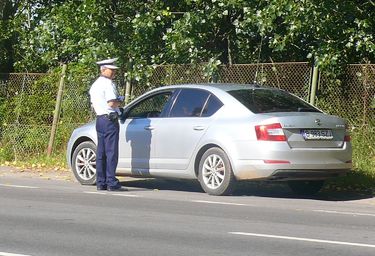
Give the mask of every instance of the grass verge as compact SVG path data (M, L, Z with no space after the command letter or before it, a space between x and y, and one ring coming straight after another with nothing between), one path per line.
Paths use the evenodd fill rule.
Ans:
M11 161L1 160L0 158L0 164L4 166L9 166L16 167L21 169L30 170L44 170L49 171L47 170L60 171L66 171L68 170L67 166L65 153L56 153L49 157L45 155L39 155L31 156L28 158L24 158L20 160L15 161Z

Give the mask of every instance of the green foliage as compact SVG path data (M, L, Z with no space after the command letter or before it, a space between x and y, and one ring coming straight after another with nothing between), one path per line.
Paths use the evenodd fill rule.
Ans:
M355 128L352 132L353 158L354 168L361 171L374 178L375 178L375 143L374 145L375 137L375 126L362 126L364 127Z
M327 186L328 189L335 190L343 190L354 191L367 194L373 194L375 191L375 143L374 145L375 137L375 125L368 125L356 128L353 128L351 132L351 139L353 151L353 171L349 173L346 176L330 180Z
M297 53L297 58L313 57L319 66L325 67L338 65L343 63L358 62L366 62L370 59L374 60L374 55L375 47L372 30L374 25L374 19L371 14L375 7L373 1L343 1L339 0L327 1L304 1L282 0L274 0L268 2L262 10L257 10L257 21L261 22L259 27L261 33L268 37L269 46L277 52L281 52L281 57L285 57L285 53L293 54Z
M23 2L20 7L20 12L14 20L14 31L18 36L19 42L15 47L15 51L21 56L15 64L17 70L38 71L44 71L57 66L61 63L76 62L88 64L100 57L107 56L116 55L116 50L112 39L113 31L116 30L116 25L113 19L110 0L95 1L85 0L87 1L51 1L53 4L44 4L44 0L37 3Z
M1 145L0 150L0 163L4 161L10 161L14 159L14 155L12 151L11 147L10 147L5 144L6 145Z
M55 103L57 88L57 78L56 73L52 73L48 76L46 76L35 82L26 81L25 77L20 84L14 87L11 96L4 102L0 105L4 112L3 124L12 124L14 123L31 125L36 124L49 124L52 120Z
M3 131L3 137L1 141L0 156L0 162L17 160L18 161L24 161L31 157L42 157L46 155L46 151L48 144L51 130L51 126L31 125L7 125ZM54 152L60 154L65 154L66 146L72 132L76 128L81 124L69 123L61 123L58 126L54 147Z
M121 61L128 69L132 69L132 77L141 76L147 65L160 64L207 62L219 60L222 64L278 61L304 61L308 58L325 69L346 63L367 63L375 60L375 47L373 35L375 3L370 0L361 1L353 0L346 1L336 0L303 1L287 0L248 1L242 0L209 0L127 1L93 0L74 1L70 0L34 1L15 1L5 0L13 7L7 11L14 14L3 16L0 22L0 48L5 50L0 52L10 60L18 71L37 71L42 72L58 66L62 63L79 63L89 66L97 59L112 56L119 56Z
M98 72L97 68L95 64L90 66L78 63L79 64L70 64L67 69L67 75L66 73L64 92L62 103L60 118L60 124L64 125L84 123L88 121L91 115L91 112L89 98L89 90L91 85L98 76Z
M36 155L43 154L47 147L49 137L49 133L50 127L46 126L36 125L8 125L4 127L3 134L2 142L4 151L5 152L4 156L8 161L11 156L14 159L27 157L31 155Z
M367 194L373 194L375 191L375 143L374 145L375 137L375 131L374 126L362 126L364 127L354 128L351 133L352 140L353 154L353 171L349 173L346 176L334 179L329 182L326 189L333 190L342 190L353 191L362 193Z
M17 41L17 39L12 32L12 20L14 16L17 11L19 2L18 0L2 0L0 3L0 72L10 72L13 70L14 58L13 46Z

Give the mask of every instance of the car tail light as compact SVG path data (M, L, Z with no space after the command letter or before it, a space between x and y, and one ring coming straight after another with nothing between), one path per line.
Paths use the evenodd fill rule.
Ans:
M280 123L275 123L273 124L263 125L259 125L255 126L256 134L258 140L273 141L286 141L286 136L285 136Z

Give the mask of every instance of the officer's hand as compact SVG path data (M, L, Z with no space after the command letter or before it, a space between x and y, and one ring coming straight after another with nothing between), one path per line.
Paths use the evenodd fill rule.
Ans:
M126 119L126 114L124 108L120 107L119 109L120 111L119 118L121 122L121 123L125 123L124 122Z
M124 96L118 96L117 99L118 101L123 102L125 98Z
M123 107L119 107L120 112L119 116L121 120L122 119L125 117L125 111Z

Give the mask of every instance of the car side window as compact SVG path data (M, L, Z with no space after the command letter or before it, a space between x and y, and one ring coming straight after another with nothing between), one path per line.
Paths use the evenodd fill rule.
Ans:
M206 104L202 113L202 117L208 117L216 113L223 105L223 103L215 96L211 94Z
M127 117L132 118L150 118L159 117L161 114L172 93L170 92L166 92L158 94L157 94L143 100L134 106L128 113Z
M197 89L182 89L177 98L173 106L169 116L172 117L200 117L202 113L203 108L210 94L206 91Z

